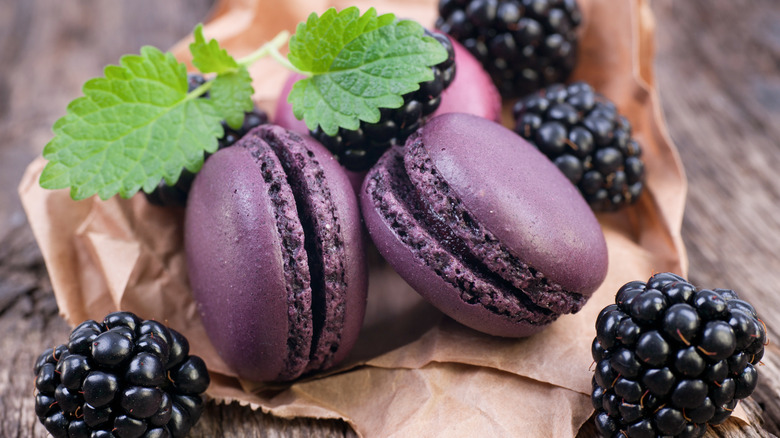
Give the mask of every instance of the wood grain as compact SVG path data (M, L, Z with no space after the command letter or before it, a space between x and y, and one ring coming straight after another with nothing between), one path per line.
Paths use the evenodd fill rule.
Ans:
M780 187L776 177L780 164L780 127L776 122L780 117L780 22L780 10L773 0L708 1L680 2L665 0L652 4L658 21L656 71L667 124L685 166L689 183L689 191L682 232L690 258L689 280L700 286L733 288L754 304L768 327L770 342L780 340L780 298L775 288L780 282L780 260L777 255L780 247ZM761 382L753 397L761 409L766 431L776 435L780 433L780 349L770 343L760 368Z
M755 304L768 326L771 340L778 340L780 296L775 290L780 283L780 263L776 252L780 245L780 187L775 176L780 162L780 88L780 11L775 0L656 0L651 4L657 20L657 50L656 71L666 122L688 173L689 193L682 233L690 256L690 279L699 286L732 288ZM50 128L86 79L99 75L104 65L116 62L121 54L136 52L144 43L166 48L188 33L196 22L205 21L213 0L136 0L132 2L89 0L62 2L51 0L0 0L0 184L7 189L0 191L0 334L0 437L47 436L33 414L33 377L28 368L39 352L67 337L68 328L59 315L41 257L26 222L14 189L28 163L51 137ZM284 420L235 405L221 406L210 403L191 437L340 437L356 435L345 423L336 421ZM759 388L743 405L753 424L749 427L732 420L707 432L710 437L755 437L780 434L780 349L771 343L763 360ZM596 436L591 422L579 434L584 437Z

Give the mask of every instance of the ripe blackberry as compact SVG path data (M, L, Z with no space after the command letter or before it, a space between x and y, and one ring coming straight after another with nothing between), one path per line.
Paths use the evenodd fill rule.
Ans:
M339 129L335 136L329 136L319 128L310 132L312 136L330 150L337 158L342 166L352 171L363 171L369 169L390 146L403 145L409 135L416 131L426 119L430 115L440 106L442 93L453 81L456 69L454 58L454 49L448 36L426 30L425 34L436 39L447 50L448 58L444 61L431 67L435 77L427 82L421 83L419 90L403 95L404 103L400 108L391 109L387 108L380 109L380 120L374 124L361 121L358 130Z
M101 324L89 319L72 330L67 343L43 352L33 366L36 379L35 412L47 431L56 438L73 438L103 436L112 437L183 437L200 417L203 406L202 394L211 382L202 358L189 355L189 344L183 335L155 321L141 319L129 312L110 313Z
M154 205L163 206L185 206L188 194L195 174L184 168L179 179L174 185L170 186L162 179L158 185L151 193L145 193L147 200ZM218 150L231 146L253 128L260 125L268 123L269 119L265 112L256 107L250 112L245 113L243 124L239 130L231 129L223 120L222 125L225 134L218 139ZM188 77L188 91L192 91L207 81L202 75L191 73ZM209 98L209 93L205 92L200 98ZM210 154L207 153L203 159L207 159Z
M597 335L591 349L596 368L592 382L592 402L596 411L595 424L604 437L646 437L664 436L701 437L709 424L720 424L728 418L739 400L749 396L756 387L758 375L755 366L763 356L767 330L751 305L739 299L734 291L719 289L698 289L674 273L662 273L652 276L647 283L636 281L625 284L616 294L615 303L604 308L599 315L596 324Z
M600 211L615 210L635 202L642 192L644 185L644 163L641 158L641 146L631 136L631 126L628 120L617 112L615 104L596 92L587 83L578 82L568 86L556 84L518 100L513 109L516 132L534 145L557 165L560 170L577 186L593 210Z
M578 40L576 30L583 19L576 0L439 0L439 17L436 22L436 28L450 35L464 45L482 64L489 73L500 92L506 98L521 96L553 83L565 81L576 64Z

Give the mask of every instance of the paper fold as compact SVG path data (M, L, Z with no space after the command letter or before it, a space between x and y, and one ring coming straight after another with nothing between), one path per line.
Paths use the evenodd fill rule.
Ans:
M628 280L645 280L654 272L671 271L686 275L687 261L680 233L686 188L682 165L665 129L653 76L653 19L646 1L579 0L584 17L578 66L571 80L586 80L613 101L632 123L635 137L642 145L647 171L647 190L638 203L622 212L598 215L608 244L610 263L606 280L579 314L563 316L546 331L523 340L490 337L457 324L423 301L372 249L368 255L371 268L367 316L358 344L350 357L338 370L281 387L237 381L209 343L188 288L182 237L183 210L159 208L148 204L144 198L71 201L66 191L45 191L36 183L45 162L41 157L29 166L18 190L44 257L62 316L72 325L121 309L164 322L189 337L192 353L204 357L213 377L208 394L218 401L237 402L284 417L342 418L362 436L442 436L503 436L573 436L592 413L589 398L592 373L590 351L596 314L613 300L615 291ZM432 26L437 12L435 0L374 1L298 0L275 2L268 0L225 0L218 4L204 30L206 38L217 38L235 57L245 55L284 29L291 31L311 12L354 5L365 11L369 6ZM270 60L262 60L251 67L257 105L271 113L287 73ZM189 61L186 39L172 49L180 61Z

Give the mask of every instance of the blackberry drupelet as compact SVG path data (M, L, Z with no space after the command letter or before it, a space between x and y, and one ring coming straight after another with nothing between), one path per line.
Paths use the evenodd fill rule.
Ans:
M185 206L188 194L194 178L195 174L184 168L179 179L174 185L170 186L162 179L158 185L152 193L145 193L147 200L154 205L163 206ZM245 113L243 124L239 130L231 129L223 120L222 125L225 134L218 139L218 150L231 146L253 128L269 122L269 118L265 112L256 107L250 112ZM188 91L192 91L207 81L202 75L191 73L188 77ZM209 98L208 90L200 98ZM210 154L207 153L203 159L207 159Z
M580 191L594 211L612 211L635 202L644 189L644 164L639 143L631 137L631 125L625 117L619 114L615 105L602 95L595 92L588 83L578 82L568 86L556 84L518 100L513 109L516 132L534 145L556 164L559 168Z
M90 319L77 326L70 334L68 343L44 351L33 366L36 379L35 412L44 426L55 438L105 437L183 437L199 419L203 408L202 394L211 382L203 359L189 354L189 343L181 334L155 321L141 319L129 312L115 312L107 316L101 324Z
M649 437L662 436L701 437L709 424L720 424L728 418L739 400L749 396L756 387L758 375L755 366L763 356L767 330L751 305L739 299L734 291L719 289L698 289L679 276L669 273L652 275L647 283L636 281L625 284L616 294L615 303L606 307L600 312L596 324L597 335L591 349L596 371L592 380L592 402L596 411L595 424L604 437Z
M583 19L576 0L440 0L436 28L450 35L461 43L479 60L490 75L503 97L510 98L525 95L549 84L565 81L576 64L578 40L576 30Z
M310 134L332 152L337 158L342 166L353 171L364 171L369 169L390 146L403 145L409 135L416 131L421 125L440 105L442 92L451 84L454 79L456 68L452 43L446 35L425 30L426 35L435 38L447 50L448 58L443 62L431 67L435 79L420 84L420 89L403 95L404 103L400 108L391 109L387 108L380 109L380 120L374 124L361 121L358 130L347 130L341 127L335 136L329 136L318 127Z

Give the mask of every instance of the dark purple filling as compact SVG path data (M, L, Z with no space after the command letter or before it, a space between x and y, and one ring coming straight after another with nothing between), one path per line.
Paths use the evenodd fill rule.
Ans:
M338 215L329 189L326 183L323 168L300 136L290 132L266 130L262 132L262 138L269 144L281 162L296 201L298 215L304 230L305 247L311 279L312 300L313 334L307 372L329 367L341 341L341 331L344 325L346 301L346 285L344 259L344 248Z
M369 176L368 190L381 216L393 231L418 258L421 262L433 270L441 279L455 287L464 302L483 306L493 313L504 316L513 321L537 325L547 324L557 318L558 314L537 305L503 278L489 270L460 237L420 199L419 194L414 190L406 172L400 150L395 149L385 155Z
M435 223L434 229L446 228L448 242L458 242L454 248L462 248L457 253L475 260L482 269L500 276L537 305L561 314L578 312L587 300L580 294L564 290L561 285L551 281L542 274L518 258L489 231L476 221L447 183L438 174L419 136L414 136L407 144L404 161L406 173L417 193L417 198L428 213L427 224Z
M268 191L277 220L277 229L282 242L282 252L288 308L288 327L287 344L288 352L285 362L285 370L278 376L278 380L287 380L297 377L304 369L307 363L311 346L310 341L312 335L311 310L311 281L306 258L301 256L304 252L304 233L297 216L295 206L290 203L293 197L284 183L285 175L277 158L271 150L258 137L251 137L240 143L250 151L252 156L258 163L263 180L269 187Z

